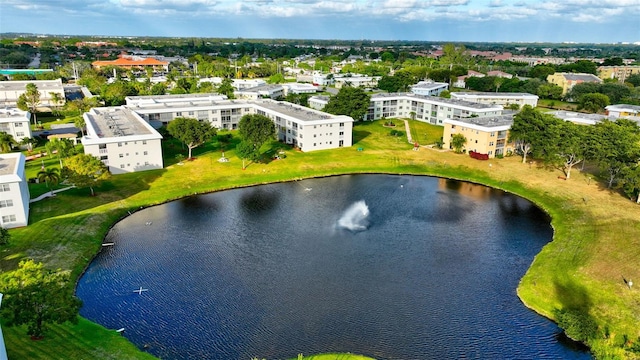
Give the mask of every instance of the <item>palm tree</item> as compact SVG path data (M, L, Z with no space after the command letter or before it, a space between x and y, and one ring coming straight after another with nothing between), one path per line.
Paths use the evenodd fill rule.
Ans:
M57 185L60 179L60 177L58 169L54 168L48 168L40 171L37 175L37 176L40 182L45 181L47 187L51 192L51 186L53 186Z
M460 134L454 134L451 139L450 143L452 147L456 153L461 153L463 148L467 141L466 137L464 135Z
M13 146L17 144L12 135L9 134L5 132L0 132L0 151L3 153L7 153L11 151L13 147Z

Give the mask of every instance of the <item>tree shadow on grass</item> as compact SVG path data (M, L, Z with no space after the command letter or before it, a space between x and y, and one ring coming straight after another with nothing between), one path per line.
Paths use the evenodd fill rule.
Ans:
M362 130L355 130L354 128L353 133L353 138L352 136L353 141L353 144L356 144L360 142L370 135L371 135L371 132Z
M558 278L554 281L554 285L557 298L561 303L560 308L554 310L554 316L556 321L570 339L584 343L599 336L599 331L597 323L591 314L593 306L593 303L586 288L568 277Z
M164 169L154 170L139 172L115 175L108 180L103 182L94 188L95 196L91 196L91 192L89 188L75 188L61 192L54 197L35 202L30 205L30 210L29 225L51 217L73 213L106 204L126 199L138 193L149 189L152 183L162 176L167 171Z

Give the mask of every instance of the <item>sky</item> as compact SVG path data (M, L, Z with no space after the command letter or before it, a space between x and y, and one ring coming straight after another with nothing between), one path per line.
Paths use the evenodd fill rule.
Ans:
M226 0L0 0L0 33L9 32L68 35L139 36L314 39L459 41L472 42L556 42L599 43L640 42L640 0L246 0L242 1Z

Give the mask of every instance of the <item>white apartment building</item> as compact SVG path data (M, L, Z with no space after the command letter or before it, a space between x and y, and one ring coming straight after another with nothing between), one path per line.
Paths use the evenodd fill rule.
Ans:
M512 93L490 92L451 92L451 98L461 100L492 105L499 105L505 108L512 104L517 104L521 108L525 105L529 105L536 108L539 96L527 93Z
M448 90L449 84L447 83L436 82L428 80L426 81L421 81L411 87L411 92L418 95L431 96L439 96L443 91Z
M115 107L94 108L83 115L86 126L86 135L82 137L81 141L84 147L84 153L98 158L107 166L112 174L117 174L157 169L163 169L163 163L161 143L162 136L146 121L136 113L125 107Z
M612 117L617 118L623 117L624 118L635 118L640 117L640 105L620 104L616 104L614 105L609 105L605 107L607 114Z
M147 121L159 121L166 124L177 117L188 117L210 122L212 126L221 129L236 130L241 117L247 114L262 114L272 119L277 126L279 140L305 151L311 151L352 146L352 134L353 118L346 116L333 115L298 105L266 99L250 100L242 99L217 101L195 96L191 98L183 98L181 102L167 100L166 96L146 97L144 102L138 101L137 97L128 97L126 107Z
M241 99L245 99L254 100L268 98L273 99L277 99L285 96L285 89L282 85L276 84L267 84L258 86L235 91L234 94L237 98Z
M366 76L358 74L350 74L346 75L336 75L334 79L336 89L348 85L354 87L376 88L378 83L381 78L380 76Z
M284 87L285 92L285 96L290 93L297 94L314 94L318 91L318 87L311 84L301 83L284 83L280 85Z
M4 228L12 228L24 226L28 224L30 194L25 173L25 156L20 153L8 153L6 154L0 154L0 225Z
M371 103L365 118L367 120L375 120L383 118L405 117L437 125L443 125L445 119L450 119L467 118L473 116L482 117L497 116L502 114L503 108L497 105L490 105L459 100L412 94L413 93L391 93L387 94L375 94L371 96Z
M317 96L312 96L308 99L309 107L317 110L321 110L327 105L329 100L329 96L323 95L315 95Z
M12 135L15 141L19 142L26 137L31 138L32 134L30 128L30 120L31 114L28 112L20 110L16 108L8 108L4 109L0 109L0 132L4 132Z
M61 79L57 79L55 80L36 80L14 81L4 81L0 82L0 105L13 107L17 105L18 98L24 93L25 93L27 84L31 83L35 84L40 94L40 106L59 106L64 105L65 99L65 94ZM52 101L53 94L57 94L61 102L56 104Z
M607 116L599 114L594 114L580 113L560 110L558 111L549 112L548 114L552 115L559 119L581 125L593 125L606 119L607 119Z

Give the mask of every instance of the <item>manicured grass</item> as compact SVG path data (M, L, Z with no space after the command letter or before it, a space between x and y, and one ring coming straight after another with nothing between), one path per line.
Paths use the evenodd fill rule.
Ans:
M441 126L434 125L422 122L421 121L409 120L410 127L413 140L421 145L433 145L438 141L442 139L444 128Z
M181 166L175 164L174 154L181 149L179 144L170 145L165 153L168 166L162 170L115 176L96 190L98 195L90 198L88 189L75 189L61 193L56 197L32 204L29 227L11 230L12 240L11 245L0 248L0 270L7 271L14 269L21 258L32 258L44 262L50 267L68 270L76 280L90 260L101 249L100 244L111 225L131 211L190 195L250 185L348 173L382 173L432 175L475 182L506 190L531 199L550 214L555 231L554 241L544 247L521 282L517 292L525 304L546 316L554 318L559 310L577 312L599 325L599 334L586 340L598 355L604 357L632 358L631 346L640 346L640 296L636 287L629 289L621 277L640 282L640 218L638 205L577 171L569 181L559 179L560 171L535 164L523 164L517 157L480 161L446 151L431 149L412 150L411 144L388 135L389 129L382 126L381 121L355 125L353 147L307 153L285 148L287 158L263 163L252 163L243 171L241 162L227 144L225 154L231 161L220 164L221 144L214 143L194 150L195 161L187 161ZM10 358L50 359L52 354L60 358L105 358L96 355L78 356L91 340L80 335L68 338L48 335L46 341L24 341L24 330L20 328L3 328ZM126 340L117 337L113 344L96 343L93 354L109 353ZM81 334L76 325L55 326L56 332ZM95 328L95 338L107 338L112 332ZM131 358L147 358L146 354L133 352Z
M539 99L538 102L538 107L542 109L548 109L548 111L559 110L576 111L577 107L577 104L563 101L559 100Z

